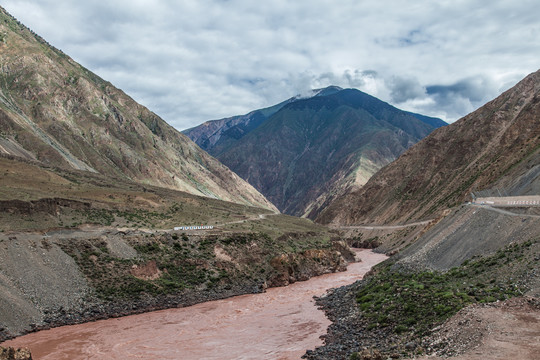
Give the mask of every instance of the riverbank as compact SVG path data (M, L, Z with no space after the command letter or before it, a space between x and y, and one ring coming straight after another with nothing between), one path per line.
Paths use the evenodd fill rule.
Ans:
M362 280L352 284L335 289L324 296L316 298L316 304L323 310L331 322L326 335L324 335L324 346L307 351L303 358L313 360L325 360L348 359L351 353L362 351L362 347L378 349L384 348L386 344L392 342L392 338L387 338L389 334L378 331L366 331L369 324L367 320L360 315L360 311L356 299L356 294L362 286Z
M337 289L316 301L323 308L332 322L325 339L325 345L306 354L306 359L363 359L408 358L426 355L443 357L461 355L463 359L484 358L509 358L493 354L519 354L520 359L537 359L540 351L537 322L539 316L538 295L538 264L540 245L537 238L520 243L514 242L493 253L468 259L460 265L443 271L420 267L422 262L401 261L396 257L374 268L372 276L348 286ZM508 324L504 326L499 325L502 316ZM405 266L414 263L415 267Z
M16 346L28 345L35 357L41 359L100 359L104 357L111 359L122 359L135 356L146 358L175 359L219 359L230 358L257 359L264 358L299 359L307 349L322 345L320 336L325 333L330 322L314 303L313 296L319 296L332 287L346 285L360 278L375 264L386 259L385 255L363 250L358 255L362 261L349 264L347 271L327 274L283 287L270 288L264 293L234 297L223 300L202 303L191 307L178 308L54 329L27 335L10 341L5 345Z
M216 232L209 234L186 234L179 232L156 232L126 231L65 229L53 232L0 233L0 290L0 341L27 333L64 325L69 325L175 307L189 306L198 303L240 295L261 292L268 287L282 286L323 274L346 270L347 260L355 257L344 243L331 239L327 234L308 231L283 233L272 237L262 232Z

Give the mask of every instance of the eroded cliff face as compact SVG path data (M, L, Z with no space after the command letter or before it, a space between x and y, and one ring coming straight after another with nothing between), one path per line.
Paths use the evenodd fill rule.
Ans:
M347 263L339 252L335 250L330 250L310 249L298 254L281 254L271 259L270 264L277 274L273 276L268 280L268 285L271 287L288 285L297 281L305 281L312 277L332 272L345 271Z
M0 7L0 64L0 152L59 167L86 171L184 191L191 193L275 210L274 206L251 186L202 150L185 136L170 126L158 116L136 102L123 92L78 64L65 54L49 45L41 38L19 23Z

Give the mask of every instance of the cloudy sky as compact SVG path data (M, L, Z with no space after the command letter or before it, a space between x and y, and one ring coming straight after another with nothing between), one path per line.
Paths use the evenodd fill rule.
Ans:
M310 89L334 85L357 88L401 108L454 121L492 99L530 73L540 68L540 2L536 0L503 1L467 0L364 0L273 0L269 1L239 0L2 0L1 6L26 25L83 65L123 90L180 130L194 126L206 120L247 113L252 110L274 104Z

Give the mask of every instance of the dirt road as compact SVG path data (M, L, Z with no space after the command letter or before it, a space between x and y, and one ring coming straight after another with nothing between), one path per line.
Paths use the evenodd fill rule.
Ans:
M484 209L491 211L497 212L502 214L510 216L525 217L536 218L540 218L540 215L528 214L516 213L498 208L491 205L483 205L471 204L471 206Z
M423 225L427 225L434 220L427 220L423 221L399 225L360 225L342 226L330 225L330 228L343 230L350 229L354 229L377 230L392 230Z

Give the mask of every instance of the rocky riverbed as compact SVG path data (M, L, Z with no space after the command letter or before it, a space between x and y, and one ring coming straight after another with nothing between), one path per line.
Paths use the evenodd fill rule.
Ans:
M377 357L381 350L387 353L390 352L390 356L399 357L399 349L393 345L396 341L397 337L389 331L381 330L368 330L369 323L365 318L361 317L356 299L356 294L362 283L362 279L353 284L335 289L325 296L317 298L316 302L325 312L327 316L332 322L324 339L325 345L321 347L306 352L303 358L315 360L315 359L322 360L348 359L350 355L355 352L367 352L372 360L383 359L383 357Z

